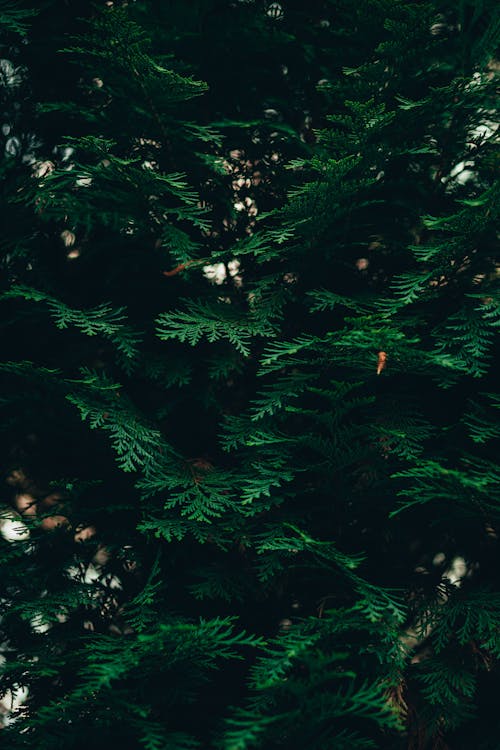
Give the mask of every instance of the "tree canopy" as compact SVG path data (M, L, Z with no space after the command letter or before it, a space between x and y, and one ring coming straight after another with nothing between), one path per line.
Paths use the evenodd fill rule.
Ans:
M499 730L496 706L500 677L498 334L500 319L498 219L498 51L500 12L493 0L310 0L223 0L47 1L40 4L0 0L0 72L2 163L0 434L3 492L0 513L1 726L9 748L160 750L368 750L496 750Z

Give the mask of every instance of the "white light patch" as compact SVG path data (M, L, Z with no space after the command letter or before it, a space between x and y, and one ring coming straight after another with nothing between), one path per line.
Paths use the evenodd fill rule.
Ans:
M89 187L92 183L92 178L89 176L82 176L77 178L75 184L80 187Z
M203 270L205 278L214 283L219 285L223 283L227 276L226 267L224 263L217 263L215 264L207 265L203 267Z
M10 725L16 721L15 713L27 699L29 692L27 686L16 685L13 690L8 689L0 700L0 714L3 714L1 721L0 727Z
M27 526L22 521L18 515L12 512L8 512L3 514L0 518L0 533L5 540L9 542L24 541L30 537L30 532Z
M30 620L30 624L32 629L35 633L42 634L46 633L51 628L51 624L45 620L42 614L37 614Z
M459 587L461 586L462 580L465 576L467 572L467 565L464 558L460 556L453 557L453 559L449 568L443 575L443 579L447 579L452 585Z

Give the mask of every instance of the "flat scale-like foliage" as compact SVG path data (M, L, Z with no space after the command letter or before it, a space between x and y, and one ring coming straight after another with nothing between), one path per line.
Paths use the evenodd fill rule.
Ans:
M499 498L497 369L499 364L497 71L500 13L491 0L410 2L406 0L218 1L47 2L39 7L0 1L0 70L2 166L0 436L3 489L0 511L0 725L9 748L79 748L263 750L462 750L496 748L500 611L498 571Z

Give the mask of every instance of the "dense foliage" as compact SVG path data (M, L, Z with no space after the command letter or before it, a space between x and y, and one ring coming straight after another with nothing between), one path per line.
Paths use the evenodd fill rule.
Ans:
M10 748L182 750L193 748L288 750L461 750L497 748L500 639L498 389L500 307L498 241L497 60L500 12L492 0L282 0L158 0L26 3L0 0L0 92L2 97L1 376L1 464L4 478L0 525L3 734Z

